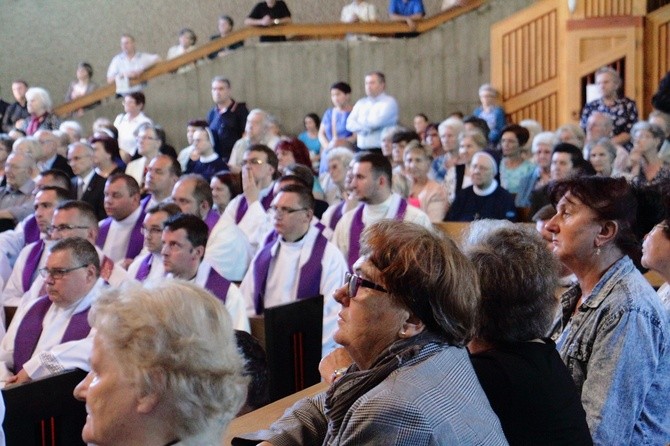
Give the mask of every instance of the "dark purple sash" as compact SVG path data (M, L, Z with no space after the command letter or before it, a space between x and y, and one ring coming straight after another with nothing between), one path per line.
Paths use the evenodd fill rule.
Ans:
M210 209L204 220L204 221L207 225L209 229L210 234L212 230L218 221L220 216L214 209Z
M205 284L205 288L225 304L227 295L231 282L223 277L212 267L208 276L208 278Z
M146 208L148 204L151 200L152 196L153 195L149 194L141 200L140 205L141 209L142 207L142 212L146 212Z
M36 346L41 336L43 327L43 320L52 303L48 296L43 296L27 311L20 324L16 333L13 357L14 359L14 365L13 372L16 373L22 369L24 364L32 357ZM90 329L88 322L89 305L85 309L72 315L61 340L61 343L82 339L89 335Z
M348 257L347 255L348 266L351 271L354 263L358 260L360 251L360 238L365 226L362 220L364 205L359 205L355 212L351 226L350 233ZM398 210L394 218L396 220L403 220L404 218L407 207L407 202L405 199L401 199L398 208Z
M337 206L331 217L331 219L329 223L329 228L334 231L337 224L340 220L342 218L343 214L344 207L346 203L345 201L341 201Z
M43 240L39 240L32 248L29 253L25 263L24 268L22 272L22 291L25 293L30 287L32 283L34 275L36 271L44 251L45 244Z
M152 253L149 253L142 261L136 274L135 279L139 281L145 280L148 276L151 270L153 255Z
M37 224L36 219L34 215L27 219L23 228L24 234L24 245L27 245L36 241L40 239L40 232L39 227Z
M242 196L242 198L237 209L236 214L235 221L237 225L240 222L246 213L248 209L248 205L246 197ZM272 188L267 196L260 200L263 207L267 212L271 204L274 197Z
M125 258L134 259L142 250L144 239L141 230L145 214L144 210L142 210L131 232ZM105 218L100 226L98 236L96 240L96 245L101 249L103 249L112 223L112 218L110 217Z
M301 269L299 275L297 293L297 300L313 297L319 294L322 271L322 260L327 244L327 239L319 232L315 241L312 251L308 260ZM254 262L254 303L256 314L259 315L263 313L264 309L264 297L270 265L272 258L272 248L274 244L279 242L278 237L274 243L265 245L257 256Z

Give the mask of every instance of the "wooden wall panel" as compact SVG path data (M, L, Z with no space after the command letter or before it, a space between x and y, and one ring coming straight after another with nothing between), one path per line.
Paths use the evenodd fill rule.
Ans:
M651 111L651 97L657 88L659 81L670 69L670 5L666 5L650 14L646 17L645 31L645 75L646 77L644 85L644 110L645 114Z

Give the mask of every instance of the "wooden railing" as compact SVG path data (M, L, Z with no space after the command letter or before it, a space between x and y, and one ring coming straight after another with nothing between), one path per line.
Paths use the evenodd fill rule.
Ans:
M352 23L291 24L273 27L247 27L232 33L228 36L206 43L191 51L176 58L159 62L142 73L138 78L131 81L131 85L135 85L175 71L179 68L193 63L238 42L255 37L266 36L286 36L290 39L306 39L341 38L348 33L373 35L378 36L391 36L398 33L405 33L413 31L423 33L431 30L470 11L478 8L484 4L487 0L465 0L462 5L448 10L422 20L417 21L417 30L411 30L406 23L396 22ZM115 84L108 84L97 89L89 94L72 101L60 105L53 111L60 116L65 116L75 111L115 95Z

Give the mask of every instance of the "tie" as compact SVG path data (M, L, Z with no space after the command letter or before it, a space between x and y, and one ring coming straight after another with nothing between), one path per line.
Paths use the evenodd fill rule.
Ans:
M80 200L81 200L84 193L84 183L83 179L79 178L78 180L77 193L77 199Z

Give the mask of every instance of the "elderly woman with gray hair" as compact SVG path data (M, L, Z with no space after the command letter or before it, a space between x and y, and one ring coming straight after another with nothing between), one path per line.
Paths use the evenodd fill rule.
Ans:
M335 380L326 392L300 401L267 430L249 434L233 441L234 445L258 444L299 445L369 444L414 446L444 444L507 445L499 423L478 382L463 345L470 339L478 295L477 278L470 263L452 241L419 225L391 220L384 220L368 227L363 234L361 256L353 266L354 274L347 274L344 284L333 296L342 306L334 339L342 345L354 363L335 372Z
M658 126L645 121L639 121L632 128L631 132L633 148L629 156L631 183L638 186L656 185L670 180L670 167L660 158L659 153L665 139L665 135L662 129Z
M336 147L328 151L327 172L320 175L319 180L324 193L325 200L331 205L338 203L345 199L346 195L345 184L345 179L348 167L354 156L354 152L350 149L346 147Z
M31 136L38 130L58 130L60 123L58 117L52 113L53 103L47 90L39 87L31 87L26 92L27 110L30 115L25 121L22 129L26 136Z
M122 290L112 290L99 298L92 308L89 319L95 331L91 361L91 373L75 388L75 397L85 400L88 414L82 434L83 441L101 446L133 446L196 445L200 446L220 444L223 431L245 401L247 379L242 377L243 361L238 350L230 319L223 305L205 290L189 283L170 280L148 287L132 287Z
M558 308L558 302L554 295L558 277L558 263L536 231L504 221L481 220L472 223L465 248L466 254L473 263L480 281L481 295L476 311L475 335L468 345L474 368L492 406L500 420L509 445L592 445L584 411L577 389L553 342L546 337Z

